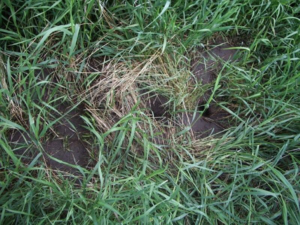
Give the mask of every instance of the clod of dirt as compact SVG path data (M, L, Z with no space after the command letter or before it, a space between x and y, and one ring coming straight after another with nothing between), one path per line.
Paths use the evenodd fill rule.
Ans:
M184 113L180 115L181 123L185 126L191 126L191 130L195 135L196 138L204 138L218 133L222 131L223 131L223 129L220 125L206 117L200 117L200 113L196 113L195 116L193 114L189 113Z
M46 145L45 143L44 149L47 154L49 154L45 156L48 166L55 170L72 173L73 174L77 174L78 170L68 165L64 164L65 163L75 165L78 165L82 167L87 167L89 162L89 155L84 145L80 140L76 140L72 139L71 140L63 139L55 139L51 141L49 141ZM59 160L65 162L63 163L59 162L53 159L51 159L48 155L49 155Z
M57 161L50 158L49 155L55 158L68 164L78 165L86 169L89 165L90 157L87 144L82 140L82 136L88 132L83 126L85 125L83 119L79 116L84 113L82 106L79 106L70 112L61 120L59 125L54 126L54 130L57 136L54 139L50 140L43 145L45 156L46 162L49 167L53 169L71 173L76 175L78 170L63 163ZM67 112L70 108L65 104L61 104L57 109L63 113Z
M197 57L194 61L193 59L192 67L192 71L198 81L201 81L203 85L208 84L214 81L215 77L215 73L216 67L220 66L218 62L220 58L223 61L228 61L233 58L233 57L237 50L229 49L228 48L232 47L227 43L220 44L222 43L212 46L212 47L206 51L202 53L201 53L200 57Z

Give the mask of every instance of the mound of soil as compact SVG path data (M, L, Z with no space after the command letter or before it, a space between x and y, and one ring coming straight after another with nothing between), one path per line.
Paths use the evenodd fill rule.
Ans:
M210 108L203 112L204 106L212 93L209 89L198 101L198 111L195 115L192 113L180 113L176 116L178 121L173 124L177 124L181 129L185 127L190 127L190 131L194 134L196 139L202 138L222 132L228 125L226 121L227 113L215 104L211 104ZM200 49L197 56L192 61L191 69L197 82L199 82L203 85L207 85L211 84L215 81L217 72L221 67L223 62L233 60L236 50L230 49L232 47L229 43L222 40L218 40L206 48L206 50ZM154 95L154 97L148 97L146 101L146 105L153 114L156 119L163 119L169 117L168 113L169 109L167 105L168 100L166 97L159 95ZM155 138L155 142L159 144L163 144L165 134L163 134ZM202 112L202 117L200 113L200 112Z
M198 111L195 115L190 113L184 113L180 115L181 122L184 126L189 127L195 136L196 139L208 137L208 136L213 135L220 132L224 130L224 128L219 124L213 120L209 119L209 117L207 117L201 116L199 112Z
M51 158L47 155L45 155L46 161L48 166L52 169L53 169L70 173L74 174L78 174L78 170L66 164L77 165L78 165L84 168L88 167L89 161L89 155L83 143L79 140L68 140L68 143L64 143L67 141L64 139L55 139L48 142L43 146L46 153L55 158L61 161L62 161L62 163Z
M208 84L214 81L216 77L215 75L215 71L221 65L220 62L225 61L229 61L234 58L233 57L236 52L236 50L231 49L227 49L231 47L228 43L215 43L214 45L210 46L208 50L204 51L200 49L200 55L193 60L192 63L192 71L196 78L198 82L200 81L202 85Z
M56 135L42 144L44 158L47 166L52 169L77 175L79 175L78 170L66 164L87 168L93 164L88 150L91 146L82 139L83 136L88 134L88 132L84 127L84 122L80 115L83 115L84 111L83 106L79 106L67 113L70 109L69 105L62 103L56 109L62 114L66 114L59 122L59 124L53 126L53 133ZM10 136L9 140L13 147L14 152L17 156L22 157L22 162L26 164L30 163L39 151L34 145L31 145L31 138L26 134L20 131L14 131Z
M47 165L52 169L71 173L76 174L78 170L72 167L66 164L77 165L87 169L91 162L87 144L82 140L82 136L83 136L89 132L83 127L85 125L83 120L79 115L83 115L84 111L83 106L78 106L67 114L60 122L60 124L54 126L54 132L56 133L56 137L46 142L43 146ZM66 113L70 108L67 104L62 104L57 108L62 114ZM59 161L53 160L51 157L58 159ZM65 163L58 162L60 161L64 162Z
M233 60L236 50L230 49L231 45L226 42L222 42L221 40L217 40L214 44L208 47L207 50L201 49L199 51L199 55L192 60L191 70L195 77L197 82L201 82L202 85L207 85L213 83L216 78L216 74L221 67L223 61L228 61ZM199 104L200 103L204 105L211 95L211 91L207 91L199 100Z
M228 43L221 40L217 40L213 45L208 47L206 51L200 51L200 56L194 59L192 65L192 71L197 80L197 82L201 82L202 85L210 84L214 82L216 78L216 74L222 65L222 62L227 61L233 60L236 50L230 49L232 46ZM196 115L187 113L179 115L180 120L184 126L190 126L192 131L195 135L196 138L202 138L219 133L224 130L224 128L228 126L225 119L229 114L220 108L216 104L212 104L206 111L202 113L202 118L199 112L196 113ZM209 89L198 101L198 110L203 112L204 108L203 105L204 105L212 93Z

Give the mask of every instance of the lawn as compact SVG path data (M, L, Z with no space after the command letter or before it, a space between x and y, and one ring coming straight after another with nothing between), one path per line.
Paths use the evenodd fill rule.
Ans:
M300 224L300 5L298 0L194 0L161 0L102 1L98 0L42 0L0 0L0 224L245 224Z

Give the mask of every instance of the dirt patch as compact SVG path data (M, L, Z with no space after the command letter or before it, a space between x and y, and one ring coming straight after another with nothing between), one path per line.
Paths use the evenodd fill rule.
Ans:
M236 50L230 49L232 46L225 42L223 43L219 41L205 49L199 49L200 55L195 58L192 62L192 71L196 78L198 82L200 81L202 85L208 84L214 81L216 77L216 71L220 66L222 61L228 61L232 60L236 52Z
M159 118L163 117L164 116L169 116L167 103L168 101L169 100L165 97L161 95L157 95L155 96L151 96L146 102L147 107L150 109L153 114L154 117Z
M46 137L53 136L42 144L45 162L48 167L54 170L70 173L75 175L79 175L78 170L66 164L69 164L86 168L93 165L94 163L91 159L89 151L92 147L84 141L82 137L88 135L89 133L84 127L85 124L83 120L80 116L84 114L84 107L81 105L68 112L71 108L69 104L63 103L56 108L61 114L66 114L52 129L54 135L46 134ZM39 151L36 146L32 144L31 138L25 133L17 130L14 130L9 136L9 141L16 155L21 157L22 163L29 164L38 153ZM60 117L60 114L55 116Z
M45 155L46 161L48 166L52 169L70 173L74 174L78 174L78 170L66 164L78 165L84 168L88 167L89 161L89 155L83 143L79 140L73 140L59 139L55 139L48 142L44 145L44 149L46 153L62 162L60 162L50 158L48 155Z
M222 133L229 125L227 121L229 114L215 104L210 103L210 107L207 109L204 107L213 91L208 90L196 101L198 105L198 109L196 113L178 113L173 124L171 127L175 128L179 126L181 130L190 127L190 132L196 139L208 137L208 136L217 134L221 135ZM218 73L221 68L224 61L229 61L234 60L234 56L237 51L229 48L233 47L226 41L220 39L205 48L199 50L197 56L192 61L191 69L196 83L201 83L201 85L212 85L216 78ZM146 105L153 114L155 118L170 118L168 113L169 109L167 104L168 100L166 97L157 94L147 98ZM155 138L155 142L159 144L164 144L165 136L166 132Z
M198 111L196 114L188 113L184 113L179 115L182 124L186 127L190 127L190 131L194 134L196 139L203 138L219 133L225 129L218 123L208 117L201 116L201 115Z
M80 116L83 116L85 112L84 110L84 106L80 105L74 108L74 109L69 105L65 103L61 103L57 108L58 111L62 114L66 114L58 123L58 124L54 126L54 130L57 134L58 136L63 137L67 136L72 139L78 138L83 134L87 132L86 128L84 128L85 124L83 120Z
M230 61L234 59L234 55L236 54L236 50L229 48L233 47L227 42L221 40L217 40L211 45L204 49L200 49L198 54L192 61L191 70L195 77L197 82L201 82L202 85L208 85L212 83L216 78L217 74L221 67L223 61ZM208 100L212 92L208 89L199 100L199 104L205 104Z
M219 135L228 125L226 118L230 115L215 104L211 104L207 110L204 106L212 93L210 89L204 93L204 94L198 101L198 112L195 114L189 113L179 114L179 118L183 127L189 126L191 127L190 131L194 134L196 139L200 138L204 138L218 133ZM208 85L213 83L216 79L216 75L220 69L223 61L230 61L234 59L234 55L236 54L236 50L230 49L232 47L229 43L219 39L205 49L199 50L199 55L192 62L192 71L197 82L201 82L202 85Z
M32 149L32 146L31 139L28 134L18 130L13 130L9 137L9 141L14 152L14 154L20 157L22 157L22 162L27 164L31 162L31 161L34 157L36 155Z
M227 127L228 125L226 120L230 117L230 114L224 110L220 107L215 104L211 104L209 108L205 110L203 116L209 118L210 120L214 120L219 122L223 124L224 127ZM201 106L199 108L200 111L203 111L205 107Z
M91 163L88 144L81 138L89 132L84 128L84 121L80 116L84 114L84 107L81 105L70 111L63 119L62 119L58 125L54 126L55 137L43 144L45 154L44 154L46 161L47 165L52 169L71 173L76 175L78 170L72 167L66 164L76 165L80 166L84 168L88 168ZM63 114L67 112L71 109L67 104L63 103L56 108ZM52 159L51 156L59 160L59 161ZM58 162L60 161L64 163Z

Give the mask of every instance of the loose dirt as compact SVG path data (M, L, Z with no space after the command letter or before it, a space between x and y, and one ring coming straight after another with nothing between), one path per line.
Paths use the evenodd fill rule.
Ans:
M219 124L213 120L212 120L208 117L201 117L200 113L197 112L195 115L190 113L185 113L180 115L181 122L184 126L189 127L195 136L196 139L208 137L208 136L213 135L220 132L224 130L224 128Z
M57 123L59 124L53 126L53 131L54 135L46 134L47 141L42 144L44 158L47 166L51 169L78 175L78 170L66 164L69 164L86 168L93 165L89 152L91 146L85 142L82 137L90 133L84 128L84 121L80 116L84 114L84 109L82 105L79 106L67 113L70 109L70 105L63 103L56 108L61 113L66 115ZM26 133L16 130L15 129L10 136L9 140L13 147L14 152L17 156L22 157L22 162L27 164L30 163L39 151L31 142L31 138Z
M232 60L236 51L236 50L231 49L227 49L233 47L226 43L218 43L218 42L210 46L209 46L207 50L203 49L198 51L201 53L193 60L192 61L192 71L195 76L197 80L197 81L202 83L202 85L208 84L212 82L216 79L216 70L218 70L220 66L222 61L228 61Z
M226 119L230 115L215 104L211 104L209 108L204 111L204 107L213 91L209 90L204 93L204 94L198 101L198 111L195 115L192 113L178 113L176 117L177 122L174 122L182 129L190 126L190 130L194 135L196 139L203 138L222 132L228 125ZM229 48L233 47L227 42L219 39L204 49L199 49L197 56L192 61L191 70L196 79L195 82L199 82L203 85L212 85L216 78L216 76L221 68L224 61L229 61L234 60L234 56L237 51ZM169 109L167 105L168 100L165 96L157 95L154 97L147 98L146 105L153 114L155 118L164 118L169 117L168 111ZM160 143L159 138L156 138L157 142Z
M84 128L84 121L80 116L84 114L84 110L83 106L78 106L70 112L62 119L58 125L54 126L54 132L56 133L56 137L46 142L43 146L47 165L54 170L58 170L75 174L78 170L65 164L52 159L50 158L53 157L68 164L77 165L86 168L92 163L90 159L90 155L88 151L89 147L88 144L81 138L89 132ZM70 110L69 106L65 104L61 104L58 109L61 113L65 113Z

